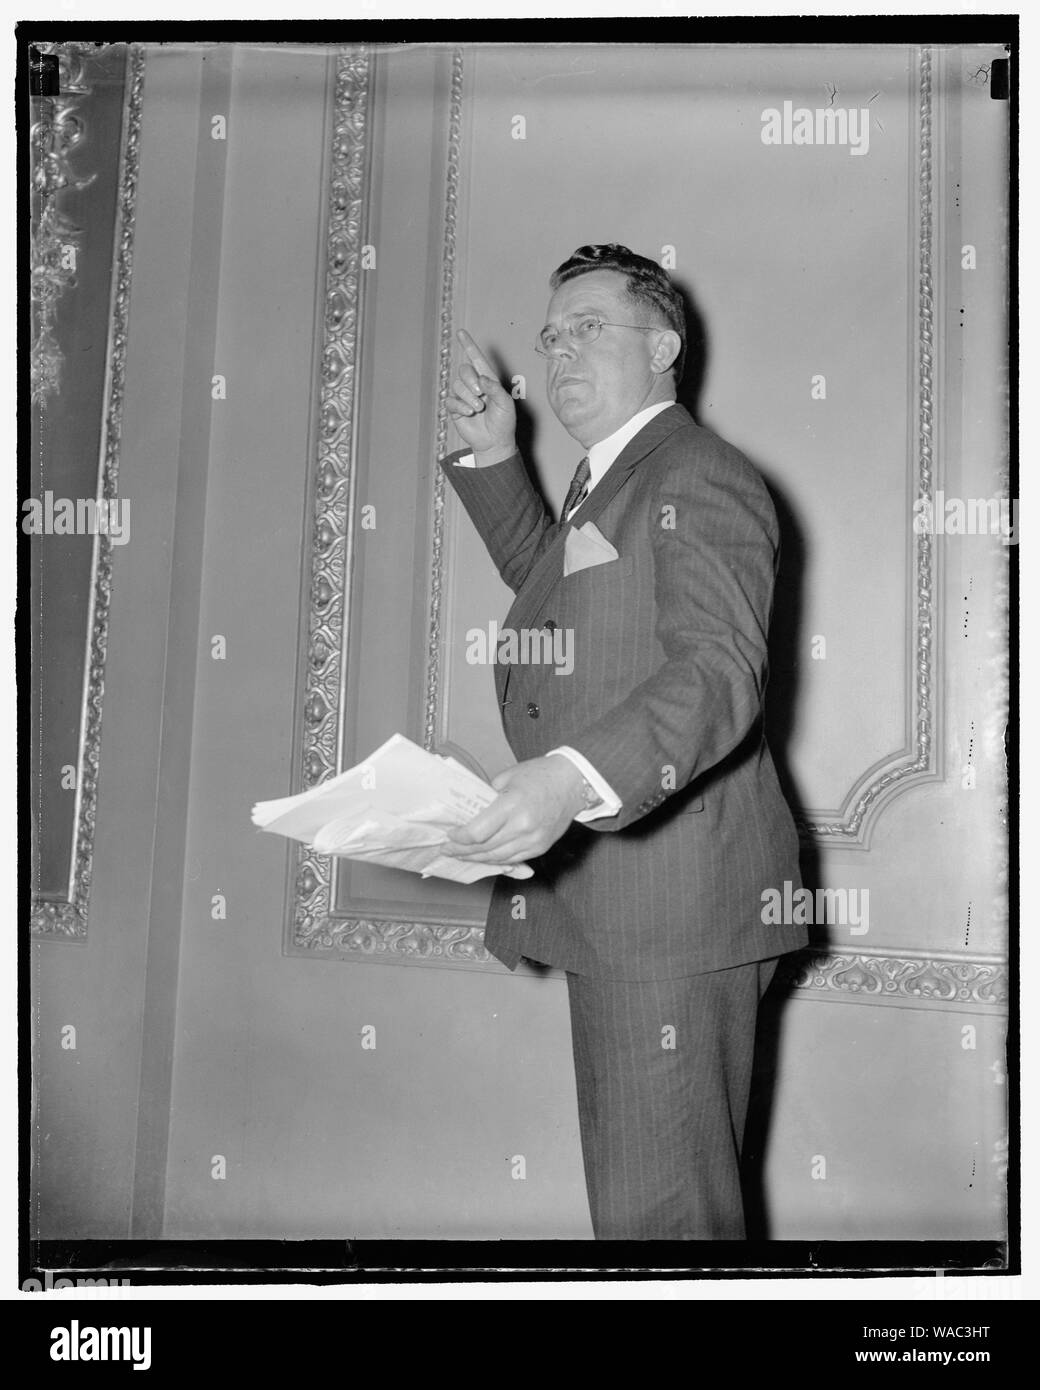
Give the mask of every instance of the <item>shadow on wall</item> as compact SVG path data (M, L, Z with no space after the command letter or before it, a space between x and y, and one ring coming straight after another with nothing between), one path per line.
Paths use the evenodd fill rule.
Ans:
M799 678L799 655L804 649L803 624L803 597L808 551L805 530L792 503L761 458L753 457L774 502L780 533L780 551L769 637L769 672L765 716L765 736L788 804L799 824L805 819L805 807L789 764L787 749L795 723ZM769 1215L765 1195L764 1167L774 1100L785 1004L795 990L790 975L778 970L762 1004L760 1015L742 1163L748 1239L769 1239ZM707 367L709 346L706 325L690 287L671 276L684 300L687 323L687 365L677 393L678 400L700 424L700 398ZM819 879L818 850L803 838L801 869L804 886L815 888Z

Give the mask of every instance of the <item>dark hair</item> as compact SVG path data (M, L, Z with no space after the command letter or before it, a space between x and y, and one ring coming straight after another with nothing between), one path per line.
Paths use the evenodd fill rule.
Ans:
M676 383L682 379L686 356L686 318L684 301L666 273L657 263L633 252L626 245L610 244L580 246L550 277L550 287L554 291L562 284L583 274L598 270L614 270L626 276L627 292L630 298L656 311L680 337L680 350L672 366Z

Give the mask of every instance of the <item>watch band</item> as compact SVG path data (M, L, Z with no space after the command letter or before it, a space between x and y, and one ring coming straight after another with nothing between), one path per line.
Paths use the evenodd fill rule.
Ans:
M602 797L593 787L587 778L583 778L582 785L582 791L585 810L590 810L602 803Z

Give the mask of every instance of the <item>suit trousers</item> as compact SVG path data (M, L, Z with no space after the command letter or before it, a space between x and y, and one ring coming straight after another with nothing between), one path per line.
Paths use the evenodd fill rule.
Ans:
M567 972L581 1140L592 1223L596 1239L740 1240L746 1237L739 1163L751 1081L758 1005L779 963L773 959L677 979L642 981L604 981Z

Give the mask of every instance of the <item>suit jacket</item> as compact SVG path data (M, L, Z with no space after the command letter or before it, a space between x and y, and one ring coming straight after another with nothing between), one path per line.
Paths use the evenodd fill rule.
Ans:
M452 467L465 449L444 459L445 472L515 596L504 629L569 629L575 663L569 675L549 664L496 663L495 678L506 738L519 761L567 744L587 758L623 800L619 814L573 827L533 865L533 880L497 879L484 935L488 949L511 969L524 956L590 977L633 980L676 978L769 958L807 944L806 928L762 923L763 890L800 887L797 833L764 739L762 721L767 665L767 638L779 541L775 512L761 476L737 450L697 424L681 405L660 412L632 439L569 522L553 522L519 455L484 469ZM564 576L566 535L592 520L620 557Z

